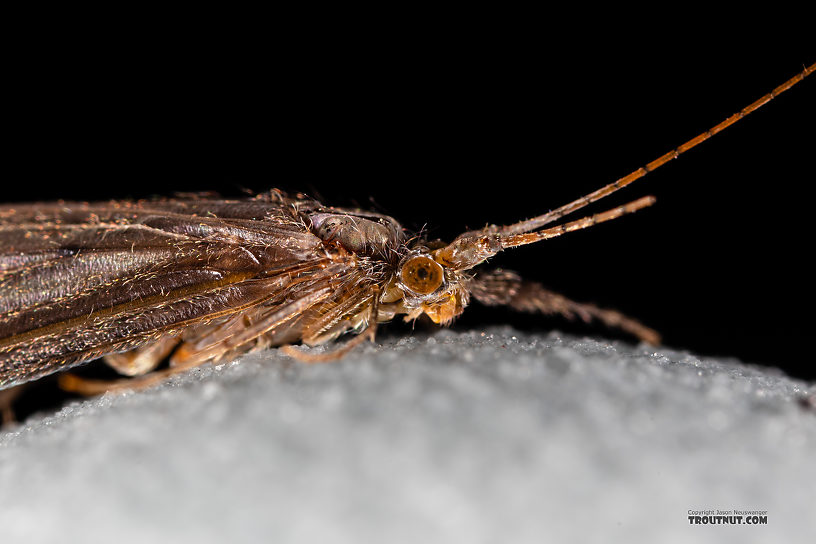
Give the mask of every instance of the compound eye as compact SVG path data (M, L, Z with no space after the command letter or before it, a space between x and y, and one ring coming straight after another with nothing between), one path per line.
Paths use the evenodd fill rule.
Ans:
M400 272L400 276L402 283L412 291L421 295L427 295L439 288L443 281L444 272L441 265L429 257L419 255L409 258L402 266Z

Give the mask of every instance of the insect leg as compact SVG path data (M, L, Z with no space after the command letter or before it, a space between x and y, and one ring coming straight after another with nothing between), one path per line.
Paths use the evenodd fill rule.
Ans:
M473 279L469 287L474 298L483 304L490 306L504 305L519 311L549 315L561 315L569 319L579 318L586 322L596 319L608 326L622 330L649 344L656 345L660 344L660 335L656 331L617 311L601 308L591 304L575 302L561 295L548 290L538 283L524 280L514 272L500 269L478 275Z
M170 362L172 367L189 365L194 361L196 366L208 360L218 360L234 352L238 352L268 334L275 335L286 331L286 324L302 314L331 295L332 289L324 286L311 294L303 297L281 307L275 307L258 316L256 320L237 333L227 334L220 336L214 334L208 343L189 341L185 342L173 355Z
M180 339L175 336L165 336L153 342L126 352L109 354L104 357L104 362L122 375L130 377L146 375L152 371L178 346ZM135 380L98 380L82 378L72 374L66 374L59 377L58 382L61 388L67 391L85 395L95 395L115 388L117 384L134 383Z
M348 341L338 348L319 354L312 354L303 352L296 349L290 345L285 345L280 348L283 353L304 363L321 363L335 361L341 358L357 346L368 340L374 342L375 338L378 321L380 289L376 286L372 286L371 290L372 300L369 310L368 322L365 329L357 336Z
M91 396L113 391L132 390L142 389L160 383L171 376L199 366L208 360L192 359L175 365L169 368L152 372L141 376L116 380L100 380L81 378L69 373L58 375L58 384L63 390L87 396Z
M156 368L176 347L181 340L175 336L164 336L155 341L135 349L126 352L109 354L104 357L104 361L122 375L132 377L146 374Z
M284 324L302 313L308 308L329 296L331 292L331 288L322 288L309 295L285 305L267 310L262 319L246 327L237 333L229 326L223 328L220 334L208 334L209 342L197 343L194 338L185 340L171 356L169 368L153 372L143 376L119 380L93 380L81 378L70 374L59 375L59 386L65 390L85 395L95 395L110 391L142 389L160 383L169 377L197 367L207 362L220 359L231 354L240 354L263 334Z
M13 407L15 401L25 387L25 384L9 388L4 390L0 390L0 428L15 422L16 420L15 413Z

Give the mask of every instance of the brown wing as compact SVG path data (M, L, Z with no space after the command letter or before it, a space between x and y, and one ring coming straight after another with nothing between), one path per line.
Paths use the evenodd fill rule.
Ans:
M243 201L169 199L162 201L126 203L59 203L0 206L0 389L28 381L112 352L129 349L192 325L215 320L262 304L292 308L294 300L318 301L336 279L353 273L352 265L329 260L325 246L302 222L300 208L313 208L317 203L271 194Z

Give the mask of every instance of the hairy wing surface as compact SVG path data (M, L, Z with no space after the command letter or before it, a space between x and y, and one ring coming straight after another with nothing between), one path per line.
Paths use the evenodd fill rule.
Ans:
M0 207L0 388L29 380L114 351L130 349L165 334L174 334L190 324L208 322L260 304L278 304L297 296L308 297L345 271L344 264L327 266L329 260L321 240L308 231L296 208L296 203L254 199L245 202L172 200L131 203L77 203L33 204Z

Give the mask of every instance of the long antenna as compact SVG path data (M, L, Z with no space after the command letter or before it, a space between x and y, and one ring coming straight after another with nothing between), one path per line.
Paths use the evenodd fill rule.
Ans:
M712 128L704 132L642 167L606 186L552 211L537 217L499 228L499 232L504 235L520 234L530 232L555 221L613 193L651 172L689 150L758 109L795 85L816 70L816 64L812 64L801 72L762 97Z

